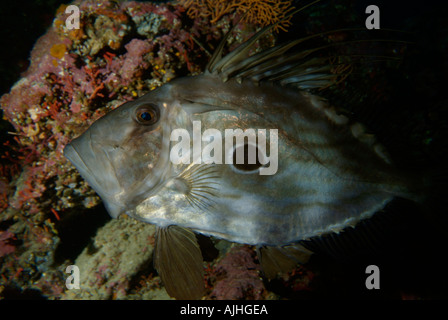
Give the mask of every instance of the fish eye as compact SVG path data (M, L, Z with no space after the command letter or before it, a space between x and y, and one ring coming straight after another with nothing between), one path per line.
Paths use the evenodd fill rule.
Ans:
M159 119L159 109L156 105L152 104L146 104L141 106L136 109L135 116L134 118L137 123L144 125L152 125L156 123Z

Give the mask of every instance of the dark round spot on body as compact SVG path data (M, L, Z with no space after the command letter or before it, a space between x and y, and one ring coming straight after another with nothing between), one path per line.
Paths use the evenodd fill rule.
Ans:
M255 150L255 163L249 163L249 146L250 145L246 144L242 147L238 147L234 149L233 158L233 166L237 169L243 171L248 171L246 172L254 171L258 169L262 166L258 158L258 149L256 146L252 149ZM242 163L237 162L237 152L244 152L244 159Z

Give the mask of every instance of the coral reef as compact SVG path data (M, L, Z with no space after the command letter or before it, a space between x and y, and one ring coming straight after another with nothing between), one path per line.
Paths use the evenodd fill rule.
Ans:
M210 280L213 289L209 296L213 299L224 300L251 299L266 299L267 293L260 275L260 265L256 262L255 251L252 247L246 246L233 246L230 250L214 267L210 276Z
M14 252L15 248L14 246L10 244L8 240L13 239L14 239L14 234L9 231L0 231L0 257L11 253Z
M143 293L146 298L154 297L154 290L159 290L158 277L138 272L143 264L147 265L151 250L148 238L153 230L150 226L138 226L126 220L120 221L99 220L100 199L63 156L63 148L73 138L80 134L93 122L122 103L134 99L176 77L201 73L209 54L232 24L230 17L224 17L216 24L204 19L189 19L183 6L176 4L127 1L129 2L78 0L72 3L80 8L80 29L70 30L66 27L66 4L57 10L51 27L36 43L30 55L30 66L19 81L0 100L3 116L12 126L1 147L2 156L0 186L0 298L3 292L35 290L47 299L74 298L123 299ZM67 291L65 284L67 265L82 264L90 294L83 290L76 292ZM245 26L244 30L238 30L229 40L234 45L253 34L255 28ZM96 255L87 249L102 242ZM120 244L127 243L127 248L134 256L129 258ZM116 263L124 258L131 267ZM96 234L94 226L106 225ZM104 240L108 231L113 239ZM141 237L133 238L134 233L139 233Z
M122 216L118 219L112 221L99 229L92 244L84 250L73 263L82 271L79 290L68 290L62 295L61 299L124 299L128 293L132 280L143 266L148 270L143 270L144 274L148 274L149 267L147 262L152 260L155 226L139 222L126 216ZM160 289L160 284L157 290L152 287L150 299L170 299L165 291ZM158 279L155 279L150 283L144 285L149 287ZM139 294L143 295L140 289Z

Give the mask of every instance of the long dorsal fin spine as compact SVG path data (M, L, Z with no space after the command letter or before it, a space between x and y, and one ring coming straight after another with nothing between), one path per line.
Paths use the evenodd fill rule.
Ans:
M315 34L283 44L276 46L249 57L246 57L246 59L241 59L236 63L234 59L232 65L227 67L226 69L222 68L219 71L219 73L224 75L224 78L236 70L244 68L247 69L264 61L268 60L269 56L278 56L293 47L300 43L310 40L314 38L321 37L328 34L348 31L365 30L363 29L344 28L342 29L332 30ZM228 55L235 55L238 48ZM253 41L249 44L252 46L258 38ZM257 33L249 40L252 40L258 33ZM248 41L242 45L246 45L249 41ZM260 33L264 31L262 30L258 32ZM216 68L214 71L218 71Z
M230 34L234 29L237 24L235 24L229 32L225 36L222 40L207 66L206 70L211 73L216 72L220 72L225 66L229 65L233 65L243 60L247 57L247 54L255 42L259 39L265 34L270 31L274 28L279 24L286 20L297 13L304 10L309 7L321 1L317 0L289 13L285 17L274 24L267 26L263 28L254 35L247 41L241 45L236 49L221 59L224 46Z
M328 77L326 77L329 81L334 80L338 77L340 72L332 72L332 69L339 64L330 61L330 59L355 58L375 58L392 60L395 58L382 55L358 55L354 54L348 55L339 55L315 58L310 56L319 51L338 46L347 45L354 43L369 42L380 42L389 40L353 40L341 42L336 42L315 48L299 51L287 56L284 53L299 43L306 39L300 39L300 41L296 41L283 45L269 49L268 54L262 52L246 59L244 63L240 62L233 66L229 66L226 70L222 70L219 74L223 81L226 81L232 77L239 79L247 78L257 82L263 79L271 81L277 81L285 78L284 83L293 83L292 79L287 80L288 77L297 77L303 79L303 72L310 63L314 63L316 70L312 71L309 68L307 73L318 72L322 71L322 67L329 66L327 73ZM344 71L348 68L343 68L339 71ZM340 62L339 65L347 65Z
M225 35L224 37L219 44L217 48L210 59L205 69L207 73L208 72L212 72L213 69L214 71L214 65L223 59L222 58L223 49L229 37L235 29L238 24L246 17L249 11L247 11L244 15L239 18L239 19Z

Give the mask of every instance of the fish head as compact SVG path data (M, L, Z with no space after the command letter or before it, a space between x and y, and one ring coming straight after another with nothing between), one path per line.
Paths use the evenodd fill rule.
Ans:
M169 154L169 134L177 119L178 108L174 99L170 98L170 86L166 85L149 93L134 101L123 104L95 122L80 136L72 141L65 147L64 154L78 170L83 177L102 199L110 215L115 218L129 209L136 206L143 198L151 195L164 180L170 169Z

